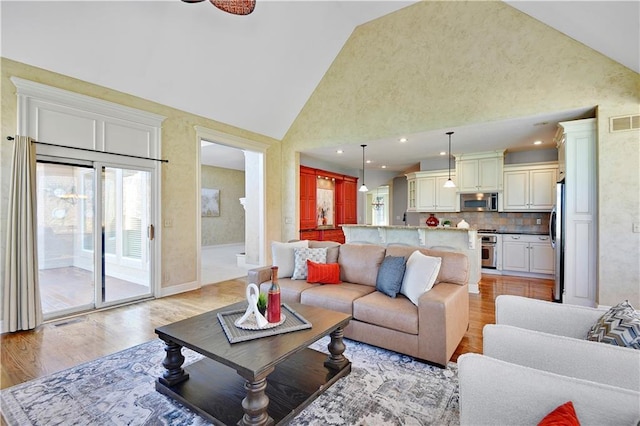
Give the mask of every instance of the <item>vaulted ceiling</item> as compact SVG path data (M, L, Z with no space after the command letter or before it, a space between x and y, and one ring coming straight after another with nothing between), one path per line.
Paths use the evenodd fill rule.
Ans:
M207 2L189 4L176 0L152 1L0 1L2 56L150 100L277 139L283 137L350 35L357 26L410 5L414 1L285 1L259 0L254 12L247 16L236 16L222 12ZM508 4L640 73L640 1L515 1ZM551 120L583 113L572 111L542 118ZM499 133L505 129L496 127L482 131ZM503 125L514 126L521 124L516 121Z

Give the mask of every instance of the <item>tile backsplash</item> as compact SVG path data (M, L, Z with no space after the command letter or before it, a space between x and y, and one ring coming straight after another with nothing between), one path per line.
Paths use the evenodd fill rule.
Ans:
M547 212L464 212L452 213L438 212L433 214L439 219L441 224L445 220L451 221L451 226L456 226L463 218L472 228L481 229L495 229L500 232L521 232L544 233L548 232L550 214ZM428 213L413 213L407 212L407 224L415 226L426 226L426 219L431 215ZM536 220L540 219L541 223L537 225Z

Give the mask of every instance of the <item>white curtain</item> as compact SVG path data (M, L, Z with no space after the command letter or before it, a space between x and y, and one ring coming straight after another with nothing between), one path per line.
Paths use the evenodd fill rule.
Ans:
M3 295L3 315L4 331L12 331L33 329L42 323L42 311L38 281L37 242L36 189L36 160L35 147L29 137L17 136L14 141L12 168L8 205L7 235L5 259Z

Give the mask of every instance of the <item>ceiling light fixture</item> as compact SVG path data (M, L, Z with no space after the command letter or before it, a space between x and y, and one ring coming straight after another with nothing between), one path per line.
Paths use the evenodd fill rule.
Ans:
M455 132L451 131L446 133L448 135L449 139L449 149L448 164L449 176L447 181L445 182L444 187L447 188L455 188L456 186L454 182L452 181L451 176L451 135Z
M384 206L384 201L383 197L380 197L379 194L379 188L376 188L376 196L375 200L371 203L373 208L377 211L381 210Z
M403 143L408 141L409 140L405 137L403 137L399 139L399 142Z
M539 140L536 141L532 144L537 145L541 145L543 142Z
M362 186L359 188L359 192L368 192L368 189L365 184L365 147L368 146L364 144L360 146L362 147L362 154L363 158L362 165L362 173L363 181Z
M209 0L213 5L219 9L231 14L240 15L247 15L252 13L254 9L256 4L256 0ZM182 0L183 2L188 3L199 3L205 0Z

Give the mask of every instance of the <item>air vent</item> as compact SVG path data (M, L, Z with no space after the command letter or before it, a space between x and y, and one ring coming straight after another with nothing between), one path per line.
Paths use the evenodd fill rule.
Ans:
M629 116L610 117L610 132L617 132L622 131L635 130L640 129L640 115L627 115Z

